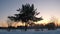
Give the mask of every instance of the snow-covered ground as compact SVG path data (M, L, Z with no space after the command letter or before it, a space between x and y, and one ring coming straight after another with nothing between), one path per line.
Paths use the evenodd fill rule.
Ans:
M23 31L17 30L8 31L4 30L0 30L0 34L60 34L60 29L56 29L58 30L50 30L38 31L31 30L25 31L21 30Z

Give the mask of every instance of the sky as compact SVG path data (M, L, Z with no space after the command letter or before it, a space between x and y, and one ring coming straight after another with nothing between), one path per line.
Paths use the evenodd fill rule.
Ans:
M37 16L40 17L41 16L45 19L47 19L51 17L51 16L58 17L56 18L60 19L60 0L0 0L0 22L8 20L7 19L7 17L15 14L19 12L15 11L23 6L21 5L24 4L28 3L31 4L29 5L34 4L35 10L37 7L37 11L41 13Z

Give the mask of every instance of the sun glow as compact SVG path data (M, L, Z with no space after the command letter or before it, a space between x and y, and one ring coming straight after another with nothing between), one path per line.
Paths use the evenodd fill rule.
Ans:
M37 22L33 22L36 24L44 24L44 25L48 23L49 23L49 19L45 19Z

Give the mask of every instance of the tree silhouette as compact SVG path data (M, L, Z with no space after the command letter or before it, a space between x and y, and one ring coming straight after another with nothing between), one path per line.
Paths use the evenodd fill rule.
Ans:
M26 23L30 20L34 22L35 21L36 22L43 19L42 18L41 16L40 18L34 17L39 14L41 14L37 12L35 8L34 10L34 4L30 5L31 4L26 4L21 6L23 7L20 9L20 8L16 11L20 12L18 14L14 14L14 16L8 16L8 17L11 21L20 22L18 21L26 22Z
M45 25L48 29L48 30L52 30L50 29L54 30L56 27L54 22L50 22L52 23L49 23Z

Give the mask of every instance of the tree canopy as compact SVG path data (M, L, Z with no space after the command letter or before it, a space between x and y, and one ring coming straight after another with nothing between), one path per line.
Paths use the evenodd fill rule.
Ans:
M29 20L33 21L37 21L42 20L42 17L38 18L37 19L36 15L41 14L37 12L35 8L34 10L34 4L30 5L31 4L27 4L23 5L22 3L22 8L20 8L16 11L20 12L18 14L14 14L14 16L8 16L8 18L12 21L18 22L16 21L28 22Z

